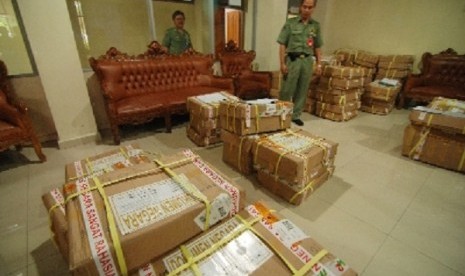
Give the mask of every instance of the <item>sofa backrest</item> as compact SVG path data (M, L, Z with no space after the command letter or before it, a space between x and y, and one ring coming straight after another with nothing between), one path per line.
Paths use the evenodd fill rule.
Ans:
M430 53L423 54L422 59L422 75L424 75L426 81L426 85L431 85L450 86L465 89L465 55L457 55L457 53L451 49L445 51L434 55Z
M194 87L199 85L199 75L213 75L212 67L213 63L213 59L212 55L183 55L179 56L164 56L141 59L129 59L113 60L111 59L91 60L92 67L96 73L100 81L104 93L107 98L114 100L118 100L124 98L146 93L156 93L156 92Z
M255 58L256 54L254 50L246 51L239 48L233 41L229 41L221 52L218 53L218 59L220 62L223 77L234 77L241 74L244 71L251 71L251 65Z

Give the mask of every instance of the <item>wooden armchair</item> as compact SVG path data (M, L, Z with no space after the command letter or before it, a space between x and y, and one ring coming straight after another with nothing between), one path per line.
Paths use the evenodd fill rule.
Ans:
M3 151L14 145L18 151L21 149L22 145L32 143L36 154L42 162L46 161L46 157L42 152L41 145L33 129L31 121L27 113L27 107L22 103L16 100L13 96L8 78L8 74L7 69L3 61L0 60L0 151Z
M255 51L246 51L239 49L233 41L229 41L222 52L218 53L217 57L220 62L223 77L231 77L234 79L235 93L236 96L242 99L248 100L269 97L272 84L272 73L263 71L261 72L254 71L251 69L251 65L256 55Z

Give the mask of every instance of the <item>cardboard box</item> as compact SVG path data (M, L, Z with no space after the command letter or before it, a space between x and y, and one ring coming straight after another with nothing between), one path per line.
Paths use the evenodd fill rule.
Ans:
M379 55L373 54L369 52L363 51L358 51L356 56L354 60L355 63L359 63L359 64L363 62L363 63L372 64L376 65L378 63L379 59Z
M251 135L240 136L225 130L222 130L221 135L221 139L223 142L223 161L245 175L248 175L256 171L254 170L253 164L252 145L255 140L259 139L260 135L255 134Z
M374 104L368 104L362 103L360 110L364 112L380 115L386 115L390 113L393 109L394 108L394 104L392 103L380 102L382 103Z
M325 90L319 90L316 92L315 99L322 102L333 104L344 104L355 101L359 101L362 94L362 90L360 88L356 88L354 89L346 90L334 89L323 91Z
M142 163L150 163L151 161L144 153L142 149L140 149L138 145L129 145L125 146L122 146L117 149L108 151L103 153L70 163L65 165L65 182L69 182L77 179L83 177L98 175L108 172Z
M216 129L212 130L212 133L203 134L203 135L198 133L194 128L189 125L186 128L186 133L188 138L198 146L204 147L207 146L217 144L221 142L221 129Z
M338 122L347 121L354 118L358 115L358 111L357 110L353 111L350 111L342 113L336 113L328 111L323 110L317 106L315 114L316 115L322 118L323 118Z
M96 275L104 272L109 274L122 270L122 263L126 266L128 271L134 270L167 252L176 246L202 232L208 222L212 225L233 215L244 207L244 190L235 184L189 150L169 156L163 156L153 164L140 164L108 173L101 176L89 179L83 178L65 185L65 196L71 196L77 192L77 196L70 200L66 205L69 227L70 271L76 275ZM209 219L206 215L207 201L211 207ZM101 187L90 192L89 187ZM117 256L120 251L124 259Z
M221 128L220 123L219 116L215 118L203 118L197 115L190 114L189 117L190 117L189 122L189 127L193 129L199 134L203 136L211 136L218 132Z
M409 118L412 124L425 126L442 129L456 133L465 134L465 101L461 101L453 99L449 99L440 97L436 97L427 107L423 107L419 106L412 109Z
M318 188L331 176L334 170L334 166L324 167L326 166L319 165L319 166L311 170L311 178L304 188L296 189L295 186L291 186L286 182L278 179L267 170L258 170L257 174L258 182L268 190L279 197L284 199L290 203L295 205L299 205L303 203L305 199L311 195Z
M239 101L239 98L226 92L219 92L215 93L189 97L188 96L186 104L187 109L190 115L193 115L201 119L205 120L210 119L214 119L218 117L218 108L220 103L223 102L235 101Z
M325 67L323 71L322 76L327 77L335 77L343 79L347 79L360 78L362 77L364 73L362 69L360 68L353 67L347 66L332 66L330 65Z
M379 80L378 80L371 82L366 88L365 92L363 95L364 98L370 98L378 100L382 100L386 102L391 102L396 99L397 96L400 91L401 87L401 85L399 84L395 86L387 86L379 83Z
M66 212L64 204L64 198L62 190L58 188L54 188L49 192L42 195L42 200L48 212L49 216L50 226L50 230L52 233L52 239L65 261L68 262L69 250L67 233L68 231L68 225L66 217Z
M338 144L329 140L300 129L288 130L264 136L254 142L252 148L255 168L267 171L275 177L285 182L299 190L304 188L307 183L312 179L312 170L322 164L328 167L333 165L333 161L337 151Z
M377 79L382 78L386 78L401 79L407 77L411 70L388 69L384 69L382 68L380 69L379 69L376 75L376 77Z
M347 79L335 77L321 77L320 80L318 88L320 90L329 90L334 89L347 90L355 88L361 88L363 85L361 78Z
M269 132L289 128L291 124L291 117L293 109L293 104L290 102L273 99L257 99L259 100L221 103L219 109L220 119L222 128L239 135L245 135Z
M194 264L200 275L251 275L255 276L282 275L300 275L333 275L352 276L358 274L351 267L342 260L329 252L308 234L303 232L295 223L270 210L267 206L260 202L248 206L238 215L185 244L180 248L144 267L140 275L151 272L155 275L192 275ZM303 270L305 263L308 270ZM190 264L185 260L191 259Z
M378 68L380 68L390 70L409 70L409 72L412 68L412 63L393 62L385 61L381 62L381 60L378 64Z
M465 172L465 135L444 132L443 130L422 126L409 125L405 128L403 141L402 154L414 160L418 160L427 163L448 169L454 170L460 172Z
M320 110L325 111L329 111L329 112L341 114L349 112L358 110L361 106L361 102L359 101L355 101L347 103L342 105L336 104L330 104L319 101L316 102L315 110L319 109Z
M389 62L396 63L408 63L410 64L414 62L414 56L412 55L380 55L379 58L379 63Z

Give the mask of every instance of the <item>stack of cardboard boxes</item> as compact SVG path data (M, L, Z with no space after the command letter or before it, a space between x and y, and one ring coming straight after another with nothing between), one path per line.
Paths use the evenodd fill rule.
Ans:
M405 127L402 154L414 160L417 160L460 172L465 172L465 102L454 99L450 99L437 97L427 107L421 106L417 107L412 110L409 117L411 124Z
M220 106L220 119L223 128L221 136L223 143L223 160L228 164L236 169L240 172L246 175L254 173L251 149L253 142L265 133L286 129L290 127L293 105L289 102L281 101L274 99L261 99L261 100L234 102L223 102Z
M357 116L360 105L360 96L362 92L364 70L361 68L357 68L346 66L326 66L320 79L315 96L316 102L315 114L320 117L336 121L347 121Z
M186 129L187 135L197 146L207 146L221 142L221 128L218 109L221 102L226 101L230 102L233 101L238 101L240 99L226 92L220 92L192 97L187 98L187 109L189 113L189 123Z

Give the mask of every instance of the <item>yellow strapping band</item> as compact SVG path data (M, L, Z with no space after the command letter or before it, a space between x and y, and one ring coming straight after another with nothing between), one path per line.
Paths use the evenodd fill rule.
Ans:
M257 145L255 150L254 159L254 165L258 164L257 163L258 156L258 152L260 145L268 141L265 139L261 139L261 140L257 142Z
M430 126L431 125L431 121L432 121L434 115L433 114L429 114L428 121L427 122L427 126Z
M185 245L181 245L180 248L181 251L186 260L188 265L192 270L194 274L194 275L199 276L203 275L199 269L199 268L192 255Z
M120 151L125 158L128 159L129 159L129 157L126 151L122 149L124 148L122 147L120 147Z
M233 114L233 121L232 119L233 127L233 132L236 133L236 110L238 106L239 105L234 105Z
M287 154L293 152L291 151L283 151L279 156L277 162L275 166L275 170L274 175L276 181L277 181L279 176L278 177L278 172L279 166L283 156Z
M154 160L155 163L161 166L164 171L174 180L179 184L180 184L182 188L190 194L199 200L203 202L204 202L206 208L205 221L204 231L209 229L210 223L211 204L210 203L207 197L196 189L193 184L180 178L173 170L165 166L162 162L158 160Z
M340 96L339 104L341 105L345 105L346 101L346 95L341 95L343 96Z
M298 192L294 194L292 198L290 199L290 203L293 203L296 198L302 194L308 192L306 191L310 190L312 194L314 190L313 185L315 181L314 180L310 182L305 186L305 187Z
M94 172L94 167L93 169L92 162L88 159L90 158L86 158L85 161L85 165L87 169L90 173L88 173L89 175Z
M420 138L413 148L410 150L409 154L409 158L413 158L414 153L416 152L421 144L423 144L427 137L430 131L430 128L427 128L426 131L425 131L421 134Z
M303 276L303 275L307 274L307 272L311 270L313 266L319 262L322 258L328 254L328 251L325 249L323 249L320 251L314 256L313 257L310 262L306 263L303 267L296 272L295 271L294 276Z
M465 161L465 148L464 151L463 151L461 159L459 165L457 169L459 171L461 171L464 165Z
M63 203L57 202L57 203L50 207L48 211L48 222L50 231L50 235L52 242L56 245L54 246L58 247L58 245L55 240L54 238L55 234L52 228L53 224L52 219L52 213L57 207L62 206L65 204Z
M97 177L93 177L93 180L96 186L98 191L104 201L104 205L108 208L104 208L106 213L109 230L111 238L112 238L113 246L115 250L116 256L120 269L122 275L128 275L128 272L123 252L120 240L113 213L110 207L110 205L102 184Z

